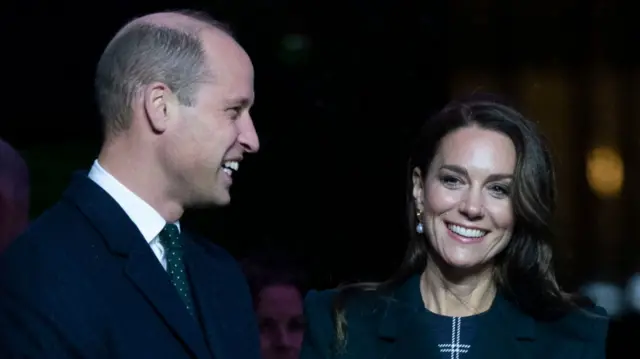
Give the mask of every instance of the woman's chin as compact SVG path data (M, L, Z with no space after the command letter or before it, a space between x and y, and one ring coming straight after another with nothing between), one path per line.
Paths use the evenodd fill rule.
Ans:
M471 256L460 253L445 253L440 257L442 257L444 264L452 269L466 270L479 269L485 267L485 262L481 259Z
M465 261L447 261L447 265L453 269L467 270L479 267L481 263Z

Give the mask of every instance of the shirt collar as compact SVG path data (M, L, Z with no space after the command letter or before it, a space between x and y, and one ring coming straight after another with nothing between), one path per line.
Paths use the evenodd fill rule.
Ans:
M92 180L112 197L121 207L137 227L147 242L151 242L160 232L166 224L165 220L155 209L126 187L102 167L96 159L88 175L88 177ZM180 223L176 222L178 228L180 231Z

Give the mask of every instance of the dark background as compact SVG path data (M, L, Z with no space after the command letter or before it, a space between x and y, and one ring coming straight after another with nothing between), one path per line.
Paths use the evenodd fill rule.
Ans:
M1 14L4 108L0 121L0 136L23 152L32 172L32 210L35 217L59 198L73 170L89 168L99 149L100 135L92 88L94 68L104 47L120 26L133 17L155 11L178 8L192 8L209 11L216 18L228 22L254 61L256 72L256 104L253 115L262 145L260 153L244 161L232 190L233 204L221 210L190 211L184 220L240 258L259 247L284 247L297 254L309 270L313 287L332 287L343 281L385 278L397 266L405 246L404 185L408 143L425 118L454 96L475 90L500 91L538 122L554 147L558 168L560 200L557 227L560 277L571 290L589 281L602 279L622 286L632 273L640 270L640 243L634 225L640 220L637 164L640 147L640 68L635 49L640 39L631 2L603 1L518 1L494 0L417 2L240 0L229 1L117 1L89 3L29 0L4 4ZM606 194L598 191L589 176L613 183L614 162L624 165L622 185ZM590 171L589 155L594 148L609 149L616 157ZM637 326L625 330L625 335L639 334Z

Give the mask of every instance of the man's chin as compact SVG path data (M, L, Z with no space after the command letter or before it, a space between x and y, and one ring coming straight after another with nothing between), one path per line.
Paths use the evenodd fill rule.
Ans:
M229 191L225 189L216 191L215 193L207 193L209 194L199 196L196 200L192 201L188 207L193 208L203 208L218 207L222 207L226 206L230 204L231 198Z
M210 202L212 205L220 207L229 205L231 201L231 196L229 190L230 189L222 189L213 194L213 195Z

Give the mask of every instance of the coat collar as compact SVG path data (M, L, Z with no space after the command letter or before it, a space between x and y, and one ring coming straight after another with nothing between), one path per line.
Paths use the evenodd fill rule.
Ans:
M438 350L437 344L429 334L429 328L424 306L420 291L420 275L414 275L394 290L388 296L383 297L382 312L379 322L378 333L382 346L381 351L388 354L387 359L403 359L431 357L437 357L441 355ZM535 322L532 318L526 315L499 293L486 317L482 329L478 331L473 343L473 347L477 357L504 357L527 358L533 353L529 345L536 340ZM497 338L500 338L501 345L495 345Z
M211 358L210 354L197 321L190 317L169 278L139 230L114 199L88 177L86 171L75 174L71 184L63 195L63 200L72 205L76 206L79 210L102 237L108 249L115 256L112 258L122 257L125 275L138 290L143 297L155 308L166 323L186 345L195 358Z

